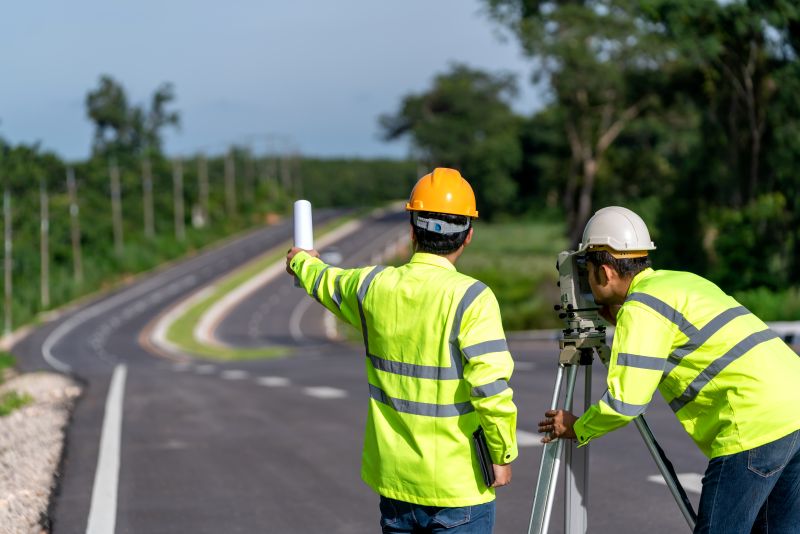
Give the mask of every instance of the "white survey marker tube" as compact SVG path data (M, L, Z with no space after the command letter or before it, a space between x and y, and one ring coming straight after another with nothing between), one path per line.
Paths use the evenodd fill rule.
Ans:
M310 250L314 248L313 235L312 209L311 204L308 200L302 199L294 202L293 208L294 226L294 246L301 249ZM296 277L294 281L295 287L301 287L300 280Z
M293 212L294 214L294 246L298 248L309 250L314 249L313 238L312 209L311 204L308 200L298 200L294 202Z

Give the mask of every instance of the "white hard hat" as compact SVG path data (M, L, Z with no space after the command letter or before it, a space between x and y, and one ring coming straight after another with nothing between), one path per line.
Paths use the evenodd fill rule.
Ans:
M598 248L608 250L615 258L629 258L646 256L648 251L656 248L650 237L647 227L642 219L634 212L626 208L618 206L611 206L600 209L590 218L585 227L579 251L584 251L591 248Z

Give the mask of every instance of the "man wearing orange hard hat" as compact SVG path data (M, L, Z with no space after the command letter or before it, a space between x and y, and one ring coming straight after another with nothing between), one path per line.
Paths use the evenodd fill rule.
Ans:
M316 252L293 248L287 256L287 270L298 278L307 292L338 317L362 330L370 398L361 472L363 480L380 496L381 528L384 533L424 532L491 533L495 517L495 488L511 482L511 462L517 457L516 410L508 383L514 366L503 331L497 300L491 290L481 282L456 271L455 263L473 238L472 219L479 217L474 194L468 182L455 169L437 168L417 181L406 206L410 214L414 255L408 263L399 267L374 266L352 269L335 268L318 260Z

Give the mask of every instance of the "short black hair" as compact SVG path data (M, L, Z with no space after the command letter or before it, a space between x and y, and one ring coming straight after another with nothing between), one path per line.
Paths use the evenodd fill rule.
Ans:
M608 251L604 250L594 251L591 250L586 252L586 261L598 266L603 265L609 265L623 278L633 277L634 276L652 265L649 255L637 258L614 258Z
M441 255L446 255L456 251L463 245L471 228L471 218L466 216L423 211L417 211L411 213L410 219L413 230L416 246L416 251ZM461 232L450 234L441 234L417 227L414 223L415 214L420 217L428 218L432 218L456 225L463 225L468 224L467 229Z

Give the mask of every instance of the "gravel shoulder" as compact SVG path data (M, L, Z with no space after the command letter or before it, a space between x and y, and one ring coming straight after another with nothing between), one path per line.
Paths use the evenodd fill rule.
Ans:
M0 395L13 391L31 396L32 402L0 419L0 534L40 534L48 532L47 515L50 498L57 484L57 471L61 460L65 433L72 409L81 392L79 384L70 378L59 374L46 372L34 372L11 377L0 385Z

